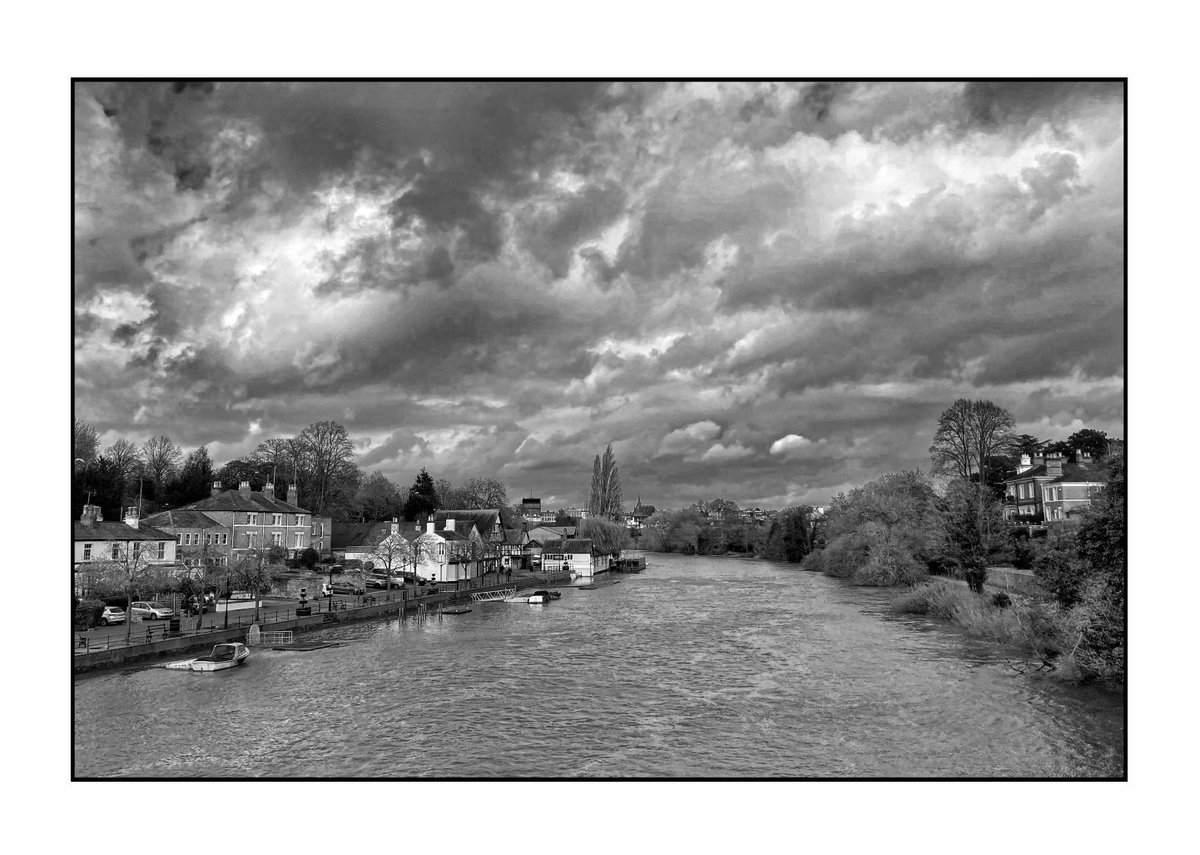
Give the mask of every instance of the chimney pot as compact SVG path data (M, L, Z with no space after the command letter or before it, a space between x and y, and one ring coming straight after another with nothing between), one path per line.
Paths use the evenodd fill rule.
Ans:
M250 481L241 481L239 484L238 491L242 493L246 493L250 492Z
M219 495L222 491L222 486L220 481L214 481L212 485L211 492L211 496Z

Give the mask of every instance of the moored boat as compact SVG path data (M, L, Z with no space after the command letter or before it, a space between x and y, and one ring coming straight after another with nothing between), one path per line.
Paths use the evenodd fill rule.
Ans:
M229 669L244 663L248 657L249 651L245 644L238 642L216 644L209 655L195 659L190 664L191 670L207 672Z

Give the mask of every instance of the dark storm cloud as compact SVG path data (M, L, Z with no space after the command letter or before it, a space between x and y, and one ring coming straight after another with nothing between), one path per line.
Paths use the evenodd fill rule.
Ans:
M1123 366L1122 92L1113 86L842 83L788 84L220 83L191 86L133 83L76 87L75 400L80 415L138 443L161 431L190 446L209 441L220 462L323 417L344 422L358 443L360 464L406 483L423 464L437 477L493 476L569 505L584 500L592 457L613 440L629 496L668 506L720 494L744 502L825 501L830 493L888 470L926 465L930 428L949 400L983 395L1015 410L1021 427L1049 439L1083 425L1120 431Z

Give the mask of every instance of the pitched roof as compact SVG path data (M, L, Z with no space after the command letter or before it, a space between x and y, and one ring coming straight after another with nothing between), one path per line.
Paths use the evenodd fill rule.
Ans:
M576 526L553 526L543 525L529 529L528 532L531 538L536 538L544 542L547 538L568 538L574 536L577 530Z
M309 511L260 492L243 492L239 490L226 490L218 494L184 506L183 510L218 511L273 512L280 513L307 514Z
M503 529L501 535L501 542L508 545L522 545L525 541L525 531L522 529Z
M554 539L543 542L543 552L556 553L584 553L591 554L593 550L593 543L591 539Z
M391 534L391 522L357 523L351 523L333 522L331 533L331 549L341 549L347 546L365 546L376 547Z
M435 524L442 524L448 519L454 519L457 525L461 522L471 520L480 531L481 535L488 535L493 531L499 521L499 511L495 509L449 509L447 510L438 510L435 515Z
M203 512L191 510L169 510L150 515L142 520L142 525L147 525L169 529L179 528L222 529L226 527Z
M135 529L126 523L113 521L98 521L89 526L79 521L73 521L73 541L141 541L176 540L174 535L144 524Z

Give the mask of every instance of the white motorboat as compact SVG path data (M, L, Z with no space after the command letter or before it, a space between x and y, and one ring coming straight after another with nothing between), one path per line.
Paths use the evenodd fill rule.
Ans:
M210 655L197 658L190 663L191 670L206 672L224 670L243 664L248 657L249 651L245 644L239 642L216 644Z
M523 595L506 597L502 602L509 603L532 604L543 604L548 602L549 598L542 594L536 594L531 596L527 596Z

